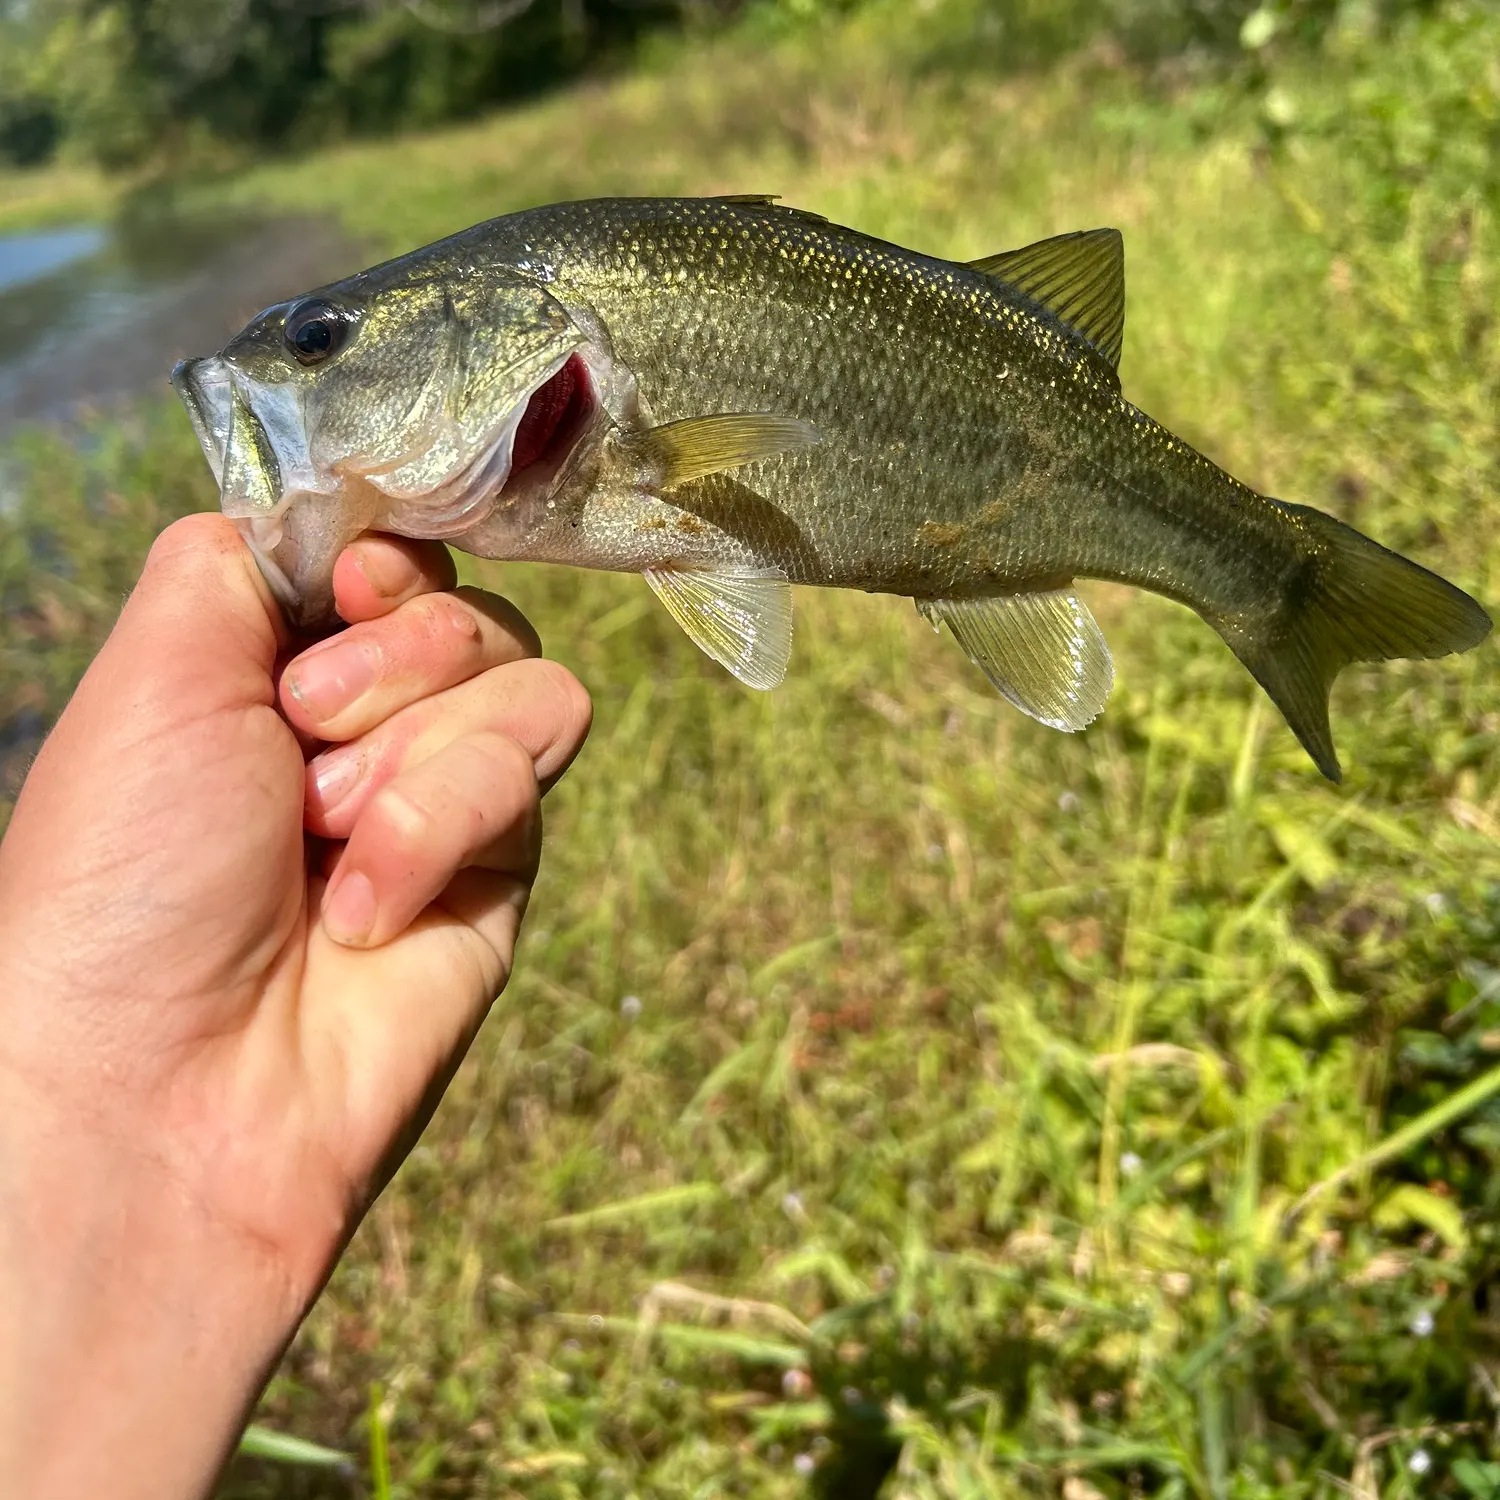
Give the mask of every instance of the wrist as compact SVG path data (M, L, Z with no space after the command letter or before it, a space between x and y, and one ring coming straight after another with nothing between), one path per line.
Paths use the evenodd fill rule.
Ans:
M304 1302L273 1254L216 1224L148 1155L52 1117L44 1103L7 1077L0 1109L0 1492L44 1499L103 1492L121 1499L172 1497L205 1494L239 1432L246 1413L301 1315Z

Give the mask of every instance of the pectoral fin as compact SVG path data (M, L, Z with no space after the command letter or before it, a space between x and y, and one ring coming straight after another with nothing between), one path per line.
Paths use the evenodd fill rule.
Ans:
M695 643L746 685L763 691L776 687L784 678L790 654L793 610L790 585L781 573L737 571L712 572L661 568L649 570L643 575L669 612Z
M729 413L690 418L649 429L632 440L657 471L657 485L666 491L689 481L815 446L822 440L816 427L800 419L761 413Z
M1113 684L1113 668L1109 649L1092 614L1070 589L978 599L916 601L918 611L936 626L945 621L961 647L1009 702L1046 725L1066 731L1080 731L1101 713Z

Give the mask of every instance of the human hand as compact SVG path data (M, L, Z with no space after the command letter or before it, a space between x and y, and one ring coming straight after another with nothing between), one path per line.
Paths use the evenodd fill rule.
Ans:
M277 678L285 626L249 552L223 517L193 516L161 536L117 625L37 759L0 849L0 1489L19 1494L193 1495L209 1485L260 1385L374 1194L415 1138L506 976L540 849L539 793L567 767L588 731L589 699L567 670L541 659L532 629L503 599L453 587L447 552L371 536L341 557L334 588L349 630L302 651Z

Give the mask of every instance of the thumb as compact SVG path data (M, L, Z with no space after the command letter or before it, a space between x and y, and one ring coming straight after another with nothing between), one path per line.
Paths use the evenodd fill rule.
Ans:
M90 697L94 678L103 677L113 689L131 683L135 702L172 720L275 700L272 674L277 652L288 635L282 615L251 553L231 521L216 512L191 515L170 525L153 544L139 581L80 690L79 699Z
M79 872L94 873L119 853L110 840L121 821L157 819L160 832L199 760L217 758L237 742L222 727L252 725L259 731L262 761L280 752L292 758L285 774L299 784L300 757L288 729L275 717L273 670L284 627L272 596L234 525L218 514L199 514L177 522L157 538L136 589L31 767L7 830L0 879L26 869L33 885L49 867L58 880L82 890L88 885ZM286 743L279 745L259 727L262 714L274 721ZM300 783L296 797L300 833Z

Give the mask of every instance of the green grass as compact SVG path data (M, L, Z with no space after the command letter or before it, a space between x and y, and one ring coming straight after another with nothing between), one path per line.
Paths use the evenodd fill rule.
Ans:
M1085 736L1060 737L1015 714L902 600L801 591L792 674L774 695L749 694L695 653L637 580L540 568L472 567L518 600L597 700L593 741L549 804L548 855L514 978L423 1142L377 1206L273 1382L258 1421L362 1459L372 1492L403 1496L870 1496L893 1459L885 1497L1468 1495L1490 1484L1500 1362L1500 970L1500 686L1491 654L1350 671L1334 696L1346 786L1328 788L1207 626L1157 598L1093 589L1120 671L1108 712ZM526 202L597 192L766 191L923 249L967 257L1066 229L1115 222L1128 241L1125 392L1256 486L1337 512L1494 602L1499 597L1500 195L1489 170L1500 28L1476 9L1439 12L1396 39L1278 68L1271 128L1255 100L1214 83L1150 87L1095 56L1028 80L945 66L869 19L767 48L741 38L662 53L639 74L454 131L264 166L211 190L226 201L323 206L387 252ZM97 430L80 452L36 436L0 472L19 505L0 531L0 703L54 713L165 517L214 498L184 421L162 405ZM224 1497L345 1494L338 1472L243 1462Z
M20 170L0 167L0 232L9 233L64 224L95 221L108 216L117 208L127 190L127 184L114 182L95 171L81 166L50 167L46 169Z

